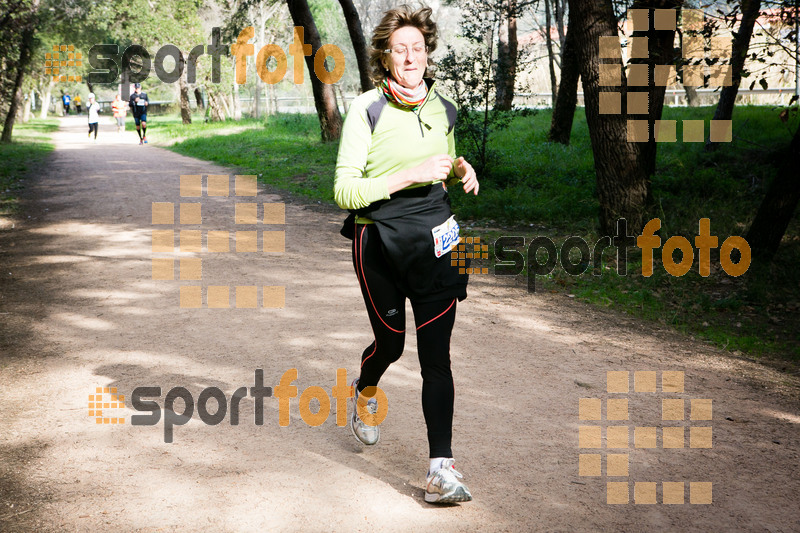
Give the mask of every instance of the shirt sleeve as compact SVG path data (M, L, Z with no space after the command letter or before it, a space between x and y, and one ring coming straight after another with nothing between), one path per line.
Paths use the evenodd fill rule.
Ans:
M357 106L355 101L345 119L341 137L335 172L334 189L334 199L339 206L344 209L359 209L379 200L388 199L390 195L386 177L371 178L365 175L368 154L371 146L372 133L366 118L366 111L362 105Z

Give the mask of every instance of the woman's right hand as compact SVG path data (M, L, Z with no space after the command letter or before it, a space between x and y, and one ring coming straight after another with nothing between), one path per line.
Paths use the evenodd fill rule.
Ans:
M427 183L435 181L443 181L447 179L453 166L453 159L447 154L441 154L430 157L421 164L414 168L414 182L419 183Z

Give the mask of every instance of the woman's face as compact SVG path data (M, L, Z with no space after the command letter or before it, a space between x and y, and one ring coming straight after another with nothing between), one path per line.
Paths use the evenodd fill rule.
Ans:
M404 87L412 89L418 86L425 72L427 65L427 53L425 49L425 40L420 30L412 26L404 26L394 31L390 37L388 47L391 51L397 48L405 48L405 53L398 54L393 51L383 55L383 66L387 68L394 79ZM422 51L414 52L415 48Z

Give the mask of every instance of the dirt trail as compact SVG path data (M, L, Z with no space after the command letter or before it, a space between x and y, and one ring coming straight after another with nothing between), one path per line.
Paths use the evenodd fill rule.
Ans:
M202 282L151 278L151 230L175 227L151 225L151 202L180 202L180 174L235 174L230 170L137 142L133 132L118 138L110 125L102 124L98 145L86 142L83 119L67 118L55 137L56 151L27 183L26 218L0 237L0 531L552 531L795 531L800 530L800 408L798 380L630 318L596 310L562 296L526 293L524 287L490 276L473 276L468 299L460 305L452 347L456 392L454 452L475 499L471 503L444 508L427 505L422 499L427 447L419 398L421 382L413 335L409 335L406 353L381 382L390 406L378 447L362 449L346 427L336 427L334 409L324 425L310 428L298 415L298 398L292 399L290 426L279 427L277 398L264 400L264 425L256 426L252 398L241 400L239 424L205 425L197 416L174 431L174 443L164 443L164 425L132 426L130 394L138 386L161 386L163 398L172 387L183 386L197 399L205 387L218 386L229 398L236 388L253 386L255 369L263 369L265 385L275 387L285 371L296 367L298 390L317 384L330 393L338 368L347 368L351 380L371 336L349 256L349 242L337 234L343 216L338 210L286 202L285 253L173 254L203 259ZM283 309L181 309L177 303L180 285L285 285L286 301ZM235 197L182 198L202 203L203 230L262 229L233 223ZM115 387L126 396L126 409L106 409L107 415L126 417L125 425L98 425L88 415L87 398L98 387ZM580 426L630 426L629 449L579 449ZM712 448L691 448L688 428L683 449L662 449L662 426L712 426ZM579 398L603 399L603 421L579 421ZM606 392L606 371L629 371L629 396ZM606 454L629 454L628 477L606 477ZM684 420L661 422L661 399L685 399ZM657 449L634 448L634 426L657 427ZM602 455L602 476L579 476L579 453ZM606 504L606 482L628 482L630 504ZM684 505L661 504L664 482L685 482ZM690 420L691 398L713 399L713 421ZM661 391L662 371L685 371L684 393ZM634 482L654 482L658 504L634 504ZM657 392L634 392L634 371L657 371ZM628 420L606 421L608 398L628 398ZM699 484L690 495L690 482L712 482L713 504L689 504L690 496L702 497ZM260 190L257 203L286 201Z

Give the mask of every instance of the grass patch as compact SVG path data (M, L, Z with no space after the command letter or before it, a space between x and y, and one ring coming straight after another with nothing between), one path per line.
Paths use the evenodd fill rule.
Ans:
M777 257L769 267L751 270L735 279L721 270L718 254L712 253L712 276L702 277L698 275L697 254L691 271L682 277L672 277L662 267L660 250L655 250L654 275L643 278L638 247L628 249L628 276L617 275L615 253L611 248L604 255L602 275L569 275L558 265L550 275L537 276L537 290L563 292L597 305L612 307L707 340L717 346L753 355L776 354L791 360L800 360L800 287L800 222L795 214ZM481 194L476 197L454 189L451 195L454 209L468 234L491 244L499 235L520 235L528 243L534 236L549 235L559 247L569 235L583 236L591 248L597 240L598 203L591 146L583 109L576 111L570 146L546 142L551 116L549 109L513 119L510 127L492 137L491 148L495 155L491 175L481 177ZM798 124L782 124L774 107L738 107L734 113L733 140L711 154L705 151L702 143L659 143L656 175L652 178L651 218L660 217L662 245L670 236L683 236L693 243L700 218L711 218L711 235L718 235L720 244L731 235L744 235L777 169L776 164ZM180 153L234 167L260 176L261 181L311 200L331 203L337 143L321 143L317 116L289 114L236 122L180 124L179 118L160 117L153 121L153 138L186 139L169 147ZM665 108L663 120L677 120L679 140L683 119L711 119L715 108ZM480 266L492 266L490 261L480 260ZM236 126L246 130L231 133Z
M22 185L22 180L31 167L39 163L54 149L54 145L50 142L50 134L58 130L58 122L52 119L33 119L25 124L21 123L15 124L12 137L12 142L7 144L0 144L0 159L3 163L0 167L0 217L15 215L19 211L18 195Z

